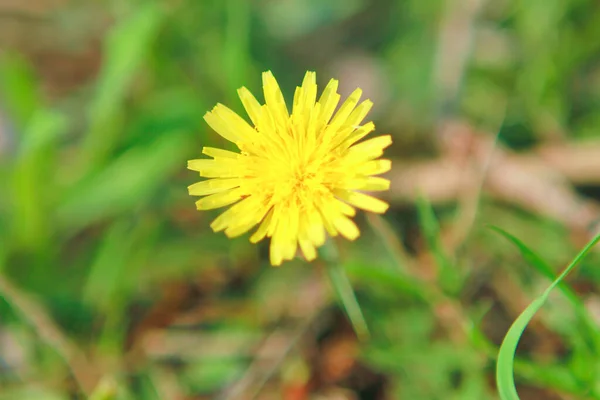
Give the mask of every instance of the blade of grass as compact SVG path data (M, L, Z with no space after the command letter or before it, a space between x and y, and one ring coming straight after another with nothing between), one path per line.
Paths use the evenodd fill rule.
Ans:
M365 320L359 304L347 275L339 263L328 263L327 267L327 271L334 289L345 310L348 317L359 339L364 341L369 338L370 334Z
M496 377L497 389L502 400L520 400L516 388L514 378L514 359L516 350L521 337L528 324L536 313L545 303L550 293L570 272L574 267L578 265L598 241L600 241L600 234L593 238L558 277L552 283L544 292L541 296L534 300L521 314L512 325L506 335L500 348L497 361Z
M44 109L39 109L33 113L24 132L17 161L12 172L12 181L13 207L12 214L14 235L20 243L30 249L41 248L43 243L50 235L51 230L48 219L48 202L55 190L52 179L48 179L48 171L52 171L54 167L50 154L60 136L64 134L67 127L67 122L64 116L56 112Z
M72 186L64 195L57 211L58 226L67 231L73 232L80 228L103 218L132 210L144 203L168 178L185 160L185 153L189 146L189 139L185 132L172 132L157 139L149 144L137 146L124 153L96 173L89 175L77 184Z
M572 304L578 318L583 322L594 345L596 352L600 355L600 329L581 300L569 286L562 281L556 286ZM530 249L521 241L513 235L496 226L491 226L490 228L503 236L517 247L524 259L535 268L543 275L552 281L555 275L549 264L537 254Z
M348 317L359 340L367 340L370 336L368 328L359 304L349 279L339 259L339 255L337 249L332 241L328 241L322 250L324 251L323 258L326 262L326 269L331 283L339 301L344 309Z
M97 82L95 95L88 111L90 125L85 137L81 154L82 160L82 165L86 167L100 164L111 151L117 140L125 119L124 102L131 85L144 61L155 39L166 14L162 7L155 2L146 2L132 13L121 20L111 29L104 46L104 62Z
M2 99L2 106L7 115L10 115L12 120L18 129L25 128L34 112L41 108L40 93L33 68L26 60L24 56L18 53L14 53L4 49L0 56L0 96Z

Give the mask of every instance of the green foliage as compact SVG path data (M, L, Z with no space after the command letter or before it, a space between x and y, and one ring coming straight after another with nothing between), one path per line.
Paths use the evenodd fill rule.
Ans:
M541 308L547 300L553 289L558 286L571 271L572 269L576 267L600 239L600 235L596 235L573 260L566 268L539 297L534 300L519 316L511 326L504 339L498 355L496 376L499 393L502 400L518 400L519 398L515 385L513 371L513 366L515 354L520 339L525 329L534 316ZM528 259L535 265L542 265L541 259L528 249L520 242L515 238L498 229L497 230L517 244L521 251L528 255ZM563 291L569 293L563 286Z
M217 101L242 112L235 90L243 84L261 98L260 71L273 70L289 102L305 70L317 70L319 85L338 77L343 93L362 85L375 104L372 116L379 130L392 133L395 145L386 155L397 161L402 155L430 157L439 150L436 128L446 117L461 118L474 127L499 128L501 145L524 151L553 140L563 143L600 138L600 41L600 9L593 0L507 0L495 2L319 0L262 1L218 0L73 2L46 11L41 1L28 0L22 15L0 15L1 56L0 61L0 400L84 398L110 400L219 397L235 384L257 384L246 391L281 393L306 377L280 373L288 355L307 367L323 398L332 387L347 386L358 393L369 375L380 375L385 398L436 399L495 399L497 389L490 384L502 336L521 310L511 303L534 298L547 279L555 280L555 265L566 264L575 250L568 228L553 220L489 198L483 193L469 239L454 250L445 240L464 204L453 202L440 206L421 196L414 206L399 203L394 192L389 213L376 224L357 216L362 235L356 242L336 242L335 258L326 248L315 265L296 260L279 269L267 268L263 245L250 245L246 237L230 240L208 227L216 212L197 212L185 189L198 178L185 168L187 159L201 157L202 146L232 146L206 127L202 117ZM514 381L542 393L557 393L573 399L600 398L600 331L593 309L600 281L597 254L590 254L579 268L578 282L590 286L585 297L560 278L548 290L523 312L509 331L498 358L499 389L503 399L517 399ZM336 339L357 336L361 336L349 363L339 363ZM545 329L527 329L517 351L522 332L543 303L539 319ZM355 369L335 377L326 367L352 364ZM532 343L550 337L553 345L541 352ZM506 242L482 227L495 224ZM512 245L533 268L523 266ZM597 181L589 192L597 201ZM325 285L328 272L334 286ZM323 271L324 261L335 267Z
M440 229L432 207L424 197L419 197L417 201L418 214L420 222L427 244L435 259L437 267L438 282L441 288L453 294L459 293L461 282L460 272L452 260L448 256L443 249L439 233Z

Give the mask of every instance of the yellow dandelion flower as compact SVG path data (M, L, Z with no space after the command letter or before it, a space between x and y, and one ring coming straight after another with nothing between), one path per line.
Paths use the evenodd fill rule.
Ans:
M291 260L299 248L309 262L316 258L316 249L324 244L327 232L332 236L341 235L350 240L359 237L359 230L351 218L355 215L355 207L377 213L384 213L388 207L387 203L360 191L383 191L389 188L390 181L376 176L391 169L391 160L379 159L384 149L392 143L390 135L377 137L357 143L376 128L372 122L360 125L372 106L370 99L359 103L362 91L357 88L335 113L340 97L337 91L338 81L331 79L317 102L316 73L307 71L301 87L296 88L291 115L289 112L278 84L271 72L264 72L262 76L265 104L261 105L244 86L237 92L253 125L222 104L218 104L203 117L210 127L239 148L240 153L204 146L203 153L213 159L197 159L188 161L188 167L208 179L189 186L190 195L204 197L196 202L197 209L206 210L233 205L212 222L211 227L215 232L222 231L230 238L244 234L259 225L249 241L256 243L270 236L270 260L272 265L280 265L283 260Z

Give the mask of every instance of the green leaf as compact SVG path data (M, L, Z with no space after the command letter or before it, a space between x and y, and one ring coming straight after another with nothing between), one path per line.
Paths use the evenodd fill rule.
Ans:
M0 55L0 95L4 103L3 105L9 116L15 121L18 128L23 128L28 122L33 114L40 106L38 84L32 68L22 55L8 52Z
M52 150L56 141L66 130L67 122L64 116L53 111L39 109L32 116L24 132L17 160L12 171L12 215L14 235L20 244L28 248L35 248L47 239L51 230L48 219L48 204L55 189L53 183L49 176L54 169L52 158L48 157L47 150Z
M185 133L170 132L148 145L138 146L124 153L101 171L87 177L72 188L63 200L57 212L61 228L76 229L112 215L122 212L130 212L146 202L159 187L163 186L170 175L185 164L185 154L189 146L189 139Z
M561 282L575 266L577 266L597 242L600 241L600 234L593 238L558 277L552 283L541 296L534 300L521 314L512 325L506 335L500 348L497 361L496 378L498 391L502 400L519 400L514 380L514 359L516 350L521 337L528 324L539 309L543 306L552 290L561 283Z
M96 85L96 94L88 111L90 122L90 126L85 138L83 155L84 165L102 160L112 148L122 127L125 116L123 108L123 104L130 86L143 62L155 38L165 16L164 10L154 2L146 2L131 15L120 21L111 31L105 43L104 54L105 60Z
M52 110L38 109L32 116L29 122L20 147L20 152L19 156L23 158L31 157L35 153L43 150L47 147L53 145L65 132L68 125L67 119L61 114Z

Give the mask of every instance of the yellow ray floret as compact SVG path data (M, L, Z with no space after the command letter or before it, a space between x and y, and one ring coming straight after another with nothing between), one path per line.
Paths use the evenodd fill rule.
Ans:
M203 117L212 129L239 148L240 153L206 146L202 152L212 159L188 160L188 167L207 179L189 186L189 195L203 197L195 203L200 211L232 205L212 223L211 227L215 232L222 231L229 237L236 237L256 228L249 240L254 243L270 237L270 260L272 265L280 265L283 261L292 259L299 249L309 262L317 257L316 249L324 244L327 232L330 236L340 235L350 240L356 239L360 233L352 218L356 212L355 207L377 213L385 213L388 203L360 191L384 191L389 189L389 180L376 176L391 170L391 161L379 158L392 142L390 135L360 141L376 128L372 122L362 123L372 106L371 100L359 101L363 91L357 89L338 107L340 96L337 92L338 82L332 79L317 100L316 73L307 72L301 86L296 89L290 114L278 84L271 72L264 72L262 77L265 105L261 104L245 87L237 92L252 124L222 104L218 104Z

